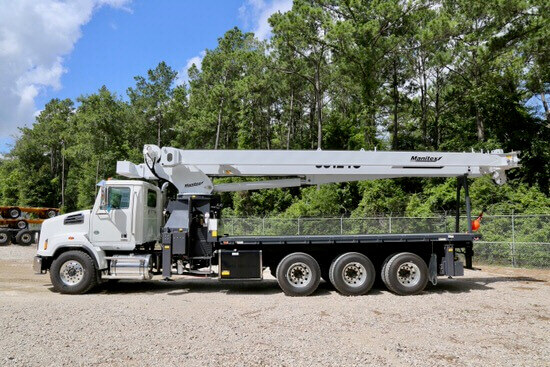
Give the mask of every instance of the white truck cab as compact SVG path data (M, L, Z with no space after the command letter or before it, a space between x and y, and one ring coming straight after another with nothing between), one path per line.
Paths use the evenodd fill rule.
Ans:
M139 246L153 246L160 239L160 230L162 226L163 196L159 188L147 182L135 180L110 180L102 182L92 209L67 214L54 217L43 222L37 252L37 259L58 257L60 253L74 249L83 249L94 261L99 270L107 268L107 255L109 251L116 251L122 253L134 251ZM35 267L42 265L35 262Z

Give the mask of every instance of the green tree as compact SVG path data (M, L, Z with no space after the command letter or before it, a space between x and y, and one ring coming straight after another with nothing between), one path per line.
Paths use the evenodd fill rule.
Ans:
M177 72L170 67L164 61L159 63L155 69L148 70L147 74L147 78L140 76L134 77L136 84L135 88L128 88L127 92L134 110L135 116L142 124L142 137L152 137L148 131L152 128L151 124L153 125L156 133L156 142L158 146L162 146L162 142L170 142L171 136L166 137L172 130L174 123L173 117L170 113L170 105L174 90L174 83L177 77Z

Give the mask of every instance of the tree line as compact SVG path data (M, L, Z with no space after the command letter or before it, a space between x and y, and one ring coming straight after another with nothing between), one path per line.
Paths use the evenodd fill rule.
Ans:
M410 1L392 0L295 0L291 11L271 15L272 37L265 42L237 28L229 29L218 41L217 48L206 50L201 64L190 67L186 83L176 83L183 78L163 61L143 76L137 76L124 97L117 95L104 86L95 93L72 100L51 99L30 127L22 128L12 149L0 162L0 203L5 204L59 206L68 211L92 206L98 180L115 176L116 160L142 161L142 145L147 143L191 149L301 149L470 151L499 149L521 151L522 168L510 171L511 182L499 190L487 179L476 180L471 190L475 210L486 207L501 211L548 212L550 171L550 112L546 98L550 92L549 3L542 0L475 1L469 0ZM454 208L454 180L399 179L322 186L317 188L267 190L223 195L226 215L273 215L300 216L347 214L360 215L392 211L417 215Z

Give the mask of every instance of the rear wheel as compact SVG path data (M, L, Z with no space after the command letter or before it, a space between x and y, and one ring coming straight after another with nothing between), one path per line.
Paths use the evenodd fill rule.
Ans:
M9 245L10 241L10 236L9 232L4 231L0 231L0 246Z
M331 282L340 293L351 296L365 294L371 289L375 279L376 273L374 266L368 257L362 254L354 252L350 252L337 257L331 264L329 272Z
M389 290L399 295L412 295L417 294L423 291L428 281L428 269L424 260L416 254L403 252L391 256L382 269L383 274L382 279Z
M69 251L62 254L54 260L50 269L50 278L55 290L61 293L70 294L79 294L86 293L96 285L97 281L97 271L94 263L91 257L86 253L79 251Z
M286 295L291 296L305 296L309 295L315 291L319 284L321 276L321 271L318 262L311 256L305 253L297 252L288 255L280 261L276 271L276 277L281 288Z
M46 217L49 218L55 217L57 214L58 213L54 210L48 210L46 213Z
M24 246L32 245L34 237L34 233L28 230L23 230L18 232L16 236L16 240L17 244Z

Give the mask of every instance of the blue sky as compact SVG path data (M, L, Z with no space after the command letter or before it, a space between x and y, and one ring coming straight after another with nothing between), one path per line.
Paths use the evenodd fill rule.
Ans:
M138 1L131 4L131 12L109 7L99 9L90 22L82 27L82 36L75 46L74 50L66 59L65 66L68 71L61 78L62 89L56 91L52 90L42 94L36 100L38 106L42 106L51 98L74 98L82 94L93 93L103 85L120 94L125 94L126 88L133 85L135 75L143 75L161 61L165 61L176 70L182 70L189 59L200 54L203 49L215 47L219 36L232 27L236 26L243 27L243 22L239 17L239 8L243 4L242 0L177 1L173 0L151 1Z
M237 26L246 31L253 31L261 40L269 37L270 30L267 20L273 12L290 10L293 0L47 0L0 0L0 94L0 155L9 151L19 127L32 124L34 117L51 98L70 98L74 100L80 95L94 93L103 85L126 99L126 88L134 85L133 76L145 75L148 69L153 68L161 61L165 61L185 78L187 68L194 62L200 64L202 51L216 47L217 39L232 27ZM534 97L527 104L540 109L541 101Z
M216 48L217 39L234 26L254 32L261 38L269 37L268 17L274 12L289 10L292 0L164 0L160 1L132 0L20 0L14 4L8 0L0 0L0 8L11 10L0 14L0 154L9 150L18 127L32 123L34 116L52 98L70 98L74 100L80 95L94 93L103 85L125 98L127 88L134 85L134 75L145 75L148 69L153 68L161 61L165 61L185 78L187 68L194 62L200 64L201 54L206 48Z

